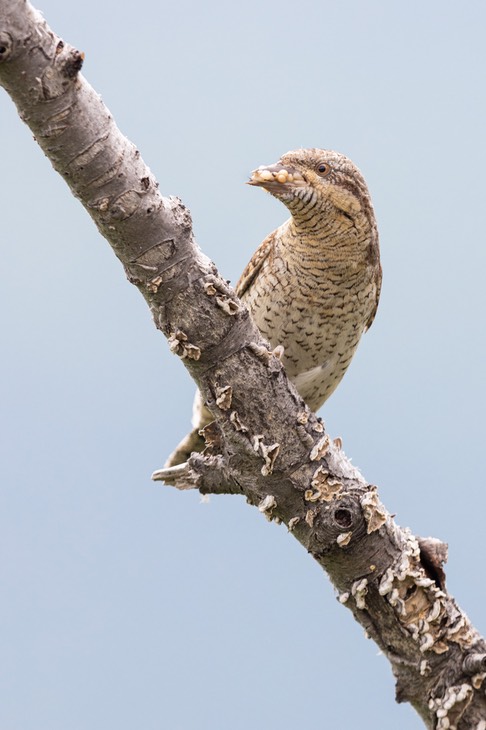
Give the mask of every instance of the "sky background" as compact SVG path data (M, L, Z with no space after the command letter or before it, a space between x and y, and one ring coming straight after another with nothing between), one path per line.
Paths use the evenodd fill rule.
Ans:
M390 666L336 599L326 576L292 537L236 497L215 497L202 505L198 493L178 493L149 479L188 428L194 384L152 324L146 305L90 219L43 156L3 89L0 93L1 334L0 626L1 730L133 730L288 730L298 727L389 728L412 730L423 726L411 707L395 703ZM342 436L345 451L379 489L386 507L417 535L438 537L449 543L448 587L482 633L486 633L484 562L485 325L485 43L485 2L352 0L208 2L144 3L44 0L41 8L54 31L86 54L84 73L158 178L162 193L179 195L192 212L197 240L225 277L235 281L261 240L287 217L285 209L267 194L243 185L252 169L298 147L333 148L353 158L369 182L379 224L384 278L379 312L340 387L321 411L331 436Z

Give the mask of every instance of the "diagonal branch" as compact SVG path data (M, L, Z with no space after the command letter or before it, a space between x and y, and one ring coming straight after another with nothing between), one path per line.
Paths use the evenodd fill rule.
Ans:
M386 655L397 679L397 700L411 702L428 728L485 728L486 704L483 683L486 673L486 644L446 590L442 568L446 546L432 539L420 540L396 525L380 501L377 492L347 460L339 443L331 442L321 421L310 412L287 379L279 359L272 353L234 293L194 242L190 215L179 199L161 197L156 181L133 145L122 135L97 94L79 73L84 56L58 38L26 0L0 0L0 80L51 162L86 209L124 267L130 282L137 286L151 310L156 327L167 337L171 351L179 356L202 392L217 422L205 435L210 446L204 455L193 455L188 463L168 472L161 470L154 475L180 488L197 488L203 493L242 493L270 519L281 521L327 572L341 599Z

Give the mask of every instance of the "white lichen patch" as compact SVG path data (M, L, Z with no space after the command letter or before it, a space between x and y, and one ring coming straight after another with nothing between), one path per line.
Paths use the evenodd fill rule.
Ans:
M430 623L436 622L439 618L441 614L441 610L443 605L440 600L436 600L433 605L427 617L427 621Z
M208 296L214 296L217 292L217 290L215 286L212 282L206 282L203 287L205 292Z
M321 459L328 453L330 442L330 437L326 434L316 443L310 453L310 461L316 461Z
M264 437L261 433L257 435L253 436L251 441L254 451L262 456L264 460L264 464L261 469L262 476L267 476L271 474L276 460L280 451L280 444L276 443L270 445L264 444Z
M254 342L249 342L249 349L257 356L259 360L263 361L267 366L271 357L272 353L267 347Z
M394 574L393 570L390 568L388 568L381 578L379 586L378 591L381 596L384 596L391 592L392 588L393 588Z
M336 480L329 475L329 471L322 466L319 466L314 473L311 483L311 488L306 490L304 494L305 500L310 502L325 501L330 501L339 494L343 486L338 480Z
M344 604L349 600L350 594L349 592L344 592L340 594L339 593L338 599L341 604Z
M398 580L402 581L413 571L416 584L418 580L424 581L429 585L434 583L425 574L423 570L419 569L420 548L417 539L413 536L408 528L403 531L406 536L406 540L401 552L400 560L396 567L395 573Z
M258 434L253 436L251 440L252 446L255 452L259 452L261 445L264 441L264 437L263 434Z
M486 679L486 674L484 671L483 673L479 673L474 675L471 679L474 689L479 689L482 687L485 677Z
M215 392L216 398L216 405L223 410L227 410L231 407L232 397L232 388L229 384L225 386L217 387Z
M353 532L351 531L347 531L349 532L339 534L336 539L336 541L339 547L343 547L347 546L350 542L352 537Z
M339 480L333 477L327 478L326 485L327 493L325 497L322 497L327 501L331 501L331 499L338 497L344 486Z
M200 360L201 352L200 348L189 343L187 335L181 330L178 329L170 333L168 340L169 347L172 353L176 354L183 359L188 358L186 359Z
M237 412L238 411L233 411L230 415L229 421L230 419L230 421L233 425L236 431L238 431L244 433L248 432L248 431L247 427L243 424Z
M206 445L212 447L216 446L216 447L220 446L221 442L221 433L218 426L215 422L211 422L202 428L198 430L198 434L203 437Z
M428 650L433 646L434 642L434 637L432 634L428 633L424 633L420 638L420 651L423 653Z
M261 469L261 475L266 476L272 474L275 462L277 458L280 451L280 444L276 443L268 446L262 442L260 450L265 462Z
M329 471L325 467L321 465L315 471L312 478L311 482L311 486L316 489L319 490L322 486L326 484L329 478Z
M309 509L306 513L305 520L307 524L311 527L313 527L314 522L316 514L315 510L313 510Z
M300 522L301 518L299 517L294 517L290 519L288 523L288 531L291 532L293 531L296 525Z
M320 494L318 491L314 491L311 489L307 489L304 493L304 499L308 502L315 502L319 500Z
M368 592L368 580L365 578L354 582L352 586L351 593L355 599L357 608L361 610L366 609L366 601L365 599Z
M147 284L147 288L153 293L157 292L163 280L161 276L159 275L150 280Z
M233 300L226 296L216 296L216 303L224 312L230 316L232 316L239 312L240 308L237 302Z
M452 638L459 632L463 630L466 625L466 619L464 615L460 616L458 621L447 630L447 634L448 638Z
M449 649L448 645L441 641L435 641L434 645L433 645L432 649L434 653L439 655L447 652Z
M407 530L403 530L401 534L405 537L401 544L402 549L395 563L388 568L381 577L377 590L395 610L403 626L417 643L422 654L431 651L439 655L447 652L451 641L456 642L463 648L469 648L477 639L477 635L466 616L450 603L442 589L426 574L421 561L421 553L417 539Z
M272 511L276 508L277 504L276 498L272 495L266 495L261 501L258 505L258 510L266 516L270 521L272 518Z
M406 610L405 603L400 596L399 590L394 587L388 597L388 601L391 606L395 608L397 613L402 616L406 616ZM415 639L419 638L418 637L418 630L414 624L410 623L408 627Z
M387 511L379 499L376 489L370 489L361 499L361 505L367 526L367 533L370 534L380 528L387 521Z
M452 686L447 688L442 696L429 699L428 708L435 713L437 721L435 726L436 730L453 730L458 725L473 697L473 689L471 685L464 683L458 686Z
M435 586L435 584L434 580L425 576L421 577L418 577L415 582L417 586L425 588L429 588L430 587Z
M447 632L447 638L451 641L458 644L463 648L469 648L474 644L478 637L476 630L474 628L465 614L462 614L457 622L450 627Z

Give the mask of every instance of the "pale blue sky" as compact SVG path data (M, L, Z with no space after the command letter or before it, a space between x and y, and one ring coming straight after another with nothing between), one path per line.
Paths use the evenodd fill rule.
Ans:
M0 519L1 730L133 730L288 730L300 727L420 728L422 723L409 707L396 705L389 665L337 601L325 575L284 528L270 525L241 499L222 497L201 505L197 493L176 493L148 479L187 429L194 386L153 325L145 304L89 218L44 158L4 92L0 92L2 253L0 397L2 404ZM486 501L483 479L486 335L485 248L485 6L483 2L251 1L238 5L217 2L139 3L138 9L115 2L43 0L42 9L53 29L86 53L84 72L157 176L163 193L179 195L192 211L197 239L225 276L234 282L261 239L285 218L285 209L266 194L243 185L251 169L301 145L334 148L352 157L368 179L380 227L384 283L378 316L340 387L321 412L332 436L342 435L345 450L374 484L400 524L450 542L448 585L482 633L486 632L483 538Z

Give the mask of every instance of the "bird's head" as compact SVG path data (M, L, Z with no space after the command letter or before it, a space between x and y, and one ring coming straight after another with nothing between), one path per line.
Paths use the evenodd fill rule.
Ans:
M286 205L297 223L309 219L310 212L339 216L353 224L358 217L364 216L374 221L374 217L369 192L362 174L350 159L334 151L311 148L289 152L283 155L277 163L257 168L252 174L248 184L262 187Z

